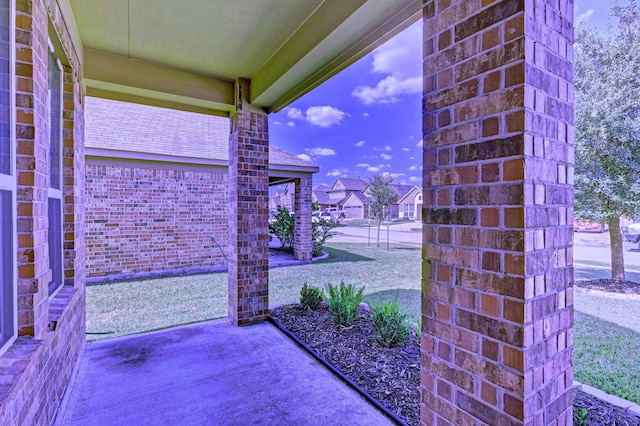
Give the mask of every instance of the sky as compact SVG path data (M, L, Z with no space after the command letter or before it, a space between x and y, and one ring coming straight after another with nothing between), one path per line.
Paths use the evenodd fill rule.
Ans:
M343 71L279 112L269 115L270 143L283 149L320 167L320 171L314 175L314 185L321 183L332 185L340 176L368 180L375 172L394 177L394 183L420 185L422 172L422 114L421 110L422 88L422 23L418 22ZM587 18L600 30L605 30L612 0L576 0L574 10L576 20ZM627 5L629 0L620 0L618 4Z

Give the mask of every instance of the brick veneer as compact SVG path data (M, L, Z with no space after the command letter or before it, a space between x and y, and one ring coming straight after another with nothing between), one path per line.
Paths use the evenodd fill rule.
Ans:
M268 313L268 186L269 179L268 164L269 139L268 134L268 118L266 114L239 109L231 119L232 123L229 146L229 163L230 251L228 272L229 318L234 325L248 324L265 320Z
M172 170L88 164L86 168L86 196L88 201L86 217L87 259L88 278L173 270L182 270L197 267L209 267L213 265L227 265L220 247L228 257L228 219L229 215L228 196L228 181L226 173Z
M79 81L79 61L56 0L16 0L16 107L17 170L18 274L18 323L19 337L0 358L0 425L46 425L51 424L63 393L85 338L83 190L83 94ZM63 164L65 284L52 299L48 294L48 284L51 278L49 267L47 201L49 166L47 75L49 22L59 38L64 52L57 52L64 56L64 160Z
M423 314L421 400L421 420L424 425L467 424L571 425L573 418L571 405L573 326L572 294L573 116L572 53L573 33L573 1L491 0L433 0L424 2L424 215Z
M294 204L295 218L294 242L293 246L294 250L294 256L296 260L305 261L310 261L312 258L312 228L311 217L312 189L312 178L299 178L294 180L295 190Z

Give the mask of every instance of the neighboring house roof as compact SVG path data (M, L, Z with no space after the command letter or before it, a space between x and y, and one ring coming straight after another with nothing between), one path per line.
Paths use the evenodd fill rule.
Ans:
M416 190L415 195L420 194L422 193L422 189L417 186L415 186L405 185L409 187L409 188L405 193L405 194L401 196L399 194L398 203L402 202L404 198L408 197L410 194L414 193L414 190Z
M344 191L342 190L351 191L361 191L367 186L367 182L361 179L357 178L338 178L334 184L329 191Z
M327 185L323 184L319 184L313 187L313 192L326 192L332 188Z
M88 154L99 156L117 152L156 154L156 155L196 159L213 160L223 165L228 165L228 152L230 129L230 118L168 109L164 108L91 97L86 97L85 114L85 145L88 149ZM271 144L269 148L269 158L270 166L283 166L313 173L318 172L318 167L291 154Z
M315 191L314 190L313 195L320 204L335 204L335 201L331 199L327 193L323 191Z
M421 192L420 188L414 185L392 184L389 185L395 190L398 195L398 199L396 204L402 201L402 199L406 197L414 188ZM367 186L362 193L367 193L370 185Z
M344 204L349 198L354 197L361 201L363 205L368 203L370 199L361 192L357 192L355 191L353 192L352 192L343 199L340 204Z

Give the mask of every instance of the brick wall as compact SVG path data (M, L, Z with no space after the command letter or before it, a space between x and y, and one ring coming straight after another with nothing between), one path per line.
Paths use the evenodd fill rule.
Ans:
M83 176L84 172L83 93L78 77L79 61L56 0L16 0L16 77L17 207L18 317L19 337L0 357L0 425L47 425L51 424L85 339L84 264ZM47 70L49 21L57 35L64 52L56 52L65 58L64 111L64 161L63 166L65 283L53 298L48 295L48 286L51 276L49 265L47 198L49 167L49 141L47 92L48 88Z
M156 169L88 164L86 168L86 212L87 272L90 279L112 275L127 275L199 267L226 266L226 261L221 251L212 238L219 244L228 257L228 219L229 215L227 174L223 173Z
M423 315L421 401L422 425L506 424L521 425L571 425L571 406L573 313L572 309L573 101L572 75L573 1L430 0L424 3L424 212Z

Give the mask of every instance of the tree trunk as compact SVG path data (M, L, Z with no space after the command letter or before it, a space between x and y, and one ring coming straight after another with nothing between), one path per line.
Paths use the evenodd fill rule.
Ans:
M616 216L609 219L608 223L609 227L611 254L612 280L625 281L625 276L623 242L623 237L620 226L620 217Z
M381 221L382 220L378 219L377 236L377 247L380 247L380 235Z

